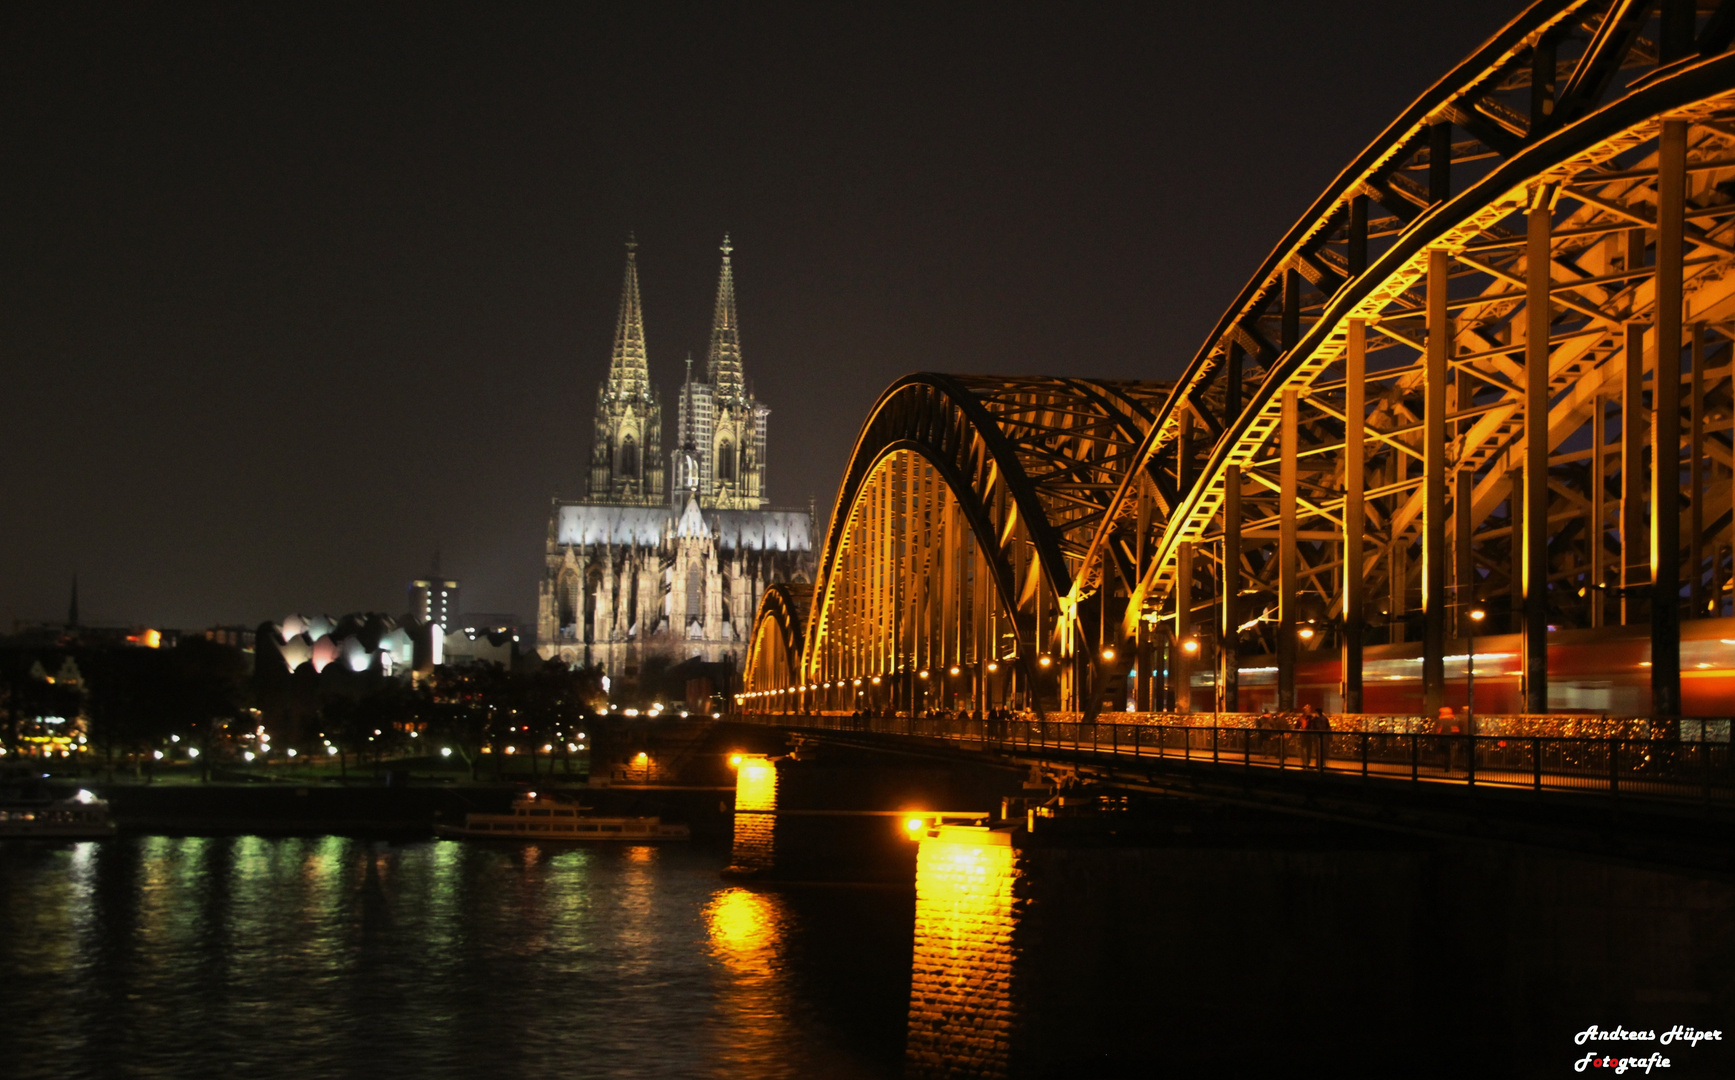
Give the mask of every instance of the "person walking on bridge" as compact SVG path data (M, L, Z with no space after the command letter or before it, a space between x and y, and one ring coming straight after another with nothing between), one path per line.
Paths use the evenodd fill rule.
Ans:
M1442 706L1439 711L1435 727L1435 733L1441 748L1441 754L1447 773L1457 769L1457 760L1459 756L1458 739L1461 729L1454 709L1450 706Z
M1326 739L1330 731L1329 721L1325 714L1311 703L1307 703L1302 706L1299 726L1302 732L1304 767L1311 767L1316 764L1323 771L1325 763Z

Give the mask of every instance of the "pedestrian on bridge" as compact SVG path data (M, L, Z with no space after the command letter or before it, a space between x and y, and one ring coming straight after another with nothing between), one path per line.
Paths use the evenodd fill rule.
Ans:
M1326 739L1330 731L1329 721L1323 712L1311 703L1302 705L1299 727L1302 732L1304 767L1318 766L1323 771L1325 763Z
M1457 767L1457 760L1459 756L1458 737L1461 733L1461 728L1454 709L1449 705L1440 707L1435 727L1435 734L1440 737L1441 755L1445 762L1446 772L1454 771Z

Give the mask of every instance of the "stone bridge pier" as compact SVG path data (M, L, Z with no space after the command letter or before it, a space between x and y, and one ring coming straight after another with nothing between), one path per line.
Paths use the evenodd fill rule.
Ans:
M763 728L745 727L741 750L730 754L736 782L731 863L727 874L770 881L870 882L907 885L915 879L917 846L912 820L924 827L937 819L987 818L1000 812L1003 796L1019 794L1025 773L1004 764L935 762L900 754L805 741L774 749Z

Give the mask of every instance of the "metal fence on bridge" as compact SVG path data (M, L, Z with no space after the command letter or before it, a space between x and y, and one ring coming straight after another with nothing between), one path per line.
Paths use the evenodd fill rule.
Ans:
M970 743L1009 752L1051 750L1104 759L1160 760L1246 770L1300 771L1416 783L1448 784L1706 802L1735 800L1735 761L1731 755L1728 721L1688 721L1682 738L1517 735L1513 734L1444 735L1422 730L1354 730L1310 731L1273 727L1044 719L1026 715L1007 719L956 717L876 717L820 713L743 715L736 719L787 728L890 735Z

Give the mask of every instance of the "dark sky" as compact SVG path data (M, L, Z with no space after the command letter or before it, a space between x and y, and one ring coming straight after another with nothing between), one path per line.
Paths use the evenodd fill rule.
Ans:
M1145 3L1122 5L503 5L6 5L0 25L0 619L62 617L75 569L86 620L191 628L311 611L404 610L406 585L439 547L471 610L533 614L549 497L581 494L596 383L606 371L627 230L637 230L651 364L670 430L683 355L704 359L721 234L733 234L746 369L771 413L769 482L775 503L828 507L861 418L884 385L910 370L1018 372L1161 379L1174 377L1262 257L1330 179L1410 101L1521 8L1515 0Z

